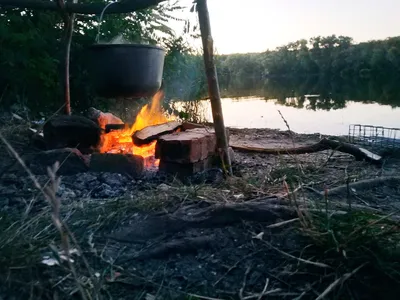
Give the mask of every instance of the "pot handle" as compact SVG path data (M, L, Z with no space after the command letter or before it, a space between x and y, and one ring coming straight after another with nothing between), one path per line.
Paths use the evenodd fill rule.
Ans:
M96 37L96 41L97 45L99 43L100 33L101 24L102 22L104 13L107 8L113 4L117 3L117 0L114 1L116 2L111 2L106 5L102 11L100 15L98 26L98 32Z

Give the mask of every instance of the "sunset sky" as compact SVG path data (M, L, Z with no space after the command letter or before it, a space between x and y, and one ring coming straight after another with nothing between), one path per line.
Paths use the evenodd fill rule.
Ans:
M215 47L219 54L258 52L275 48L296 40L320 35L324 36L333 34L350 36L354 38L355 42L360 42L375 39L383 39L387 37L400 35L400 0L208 0L208 4ZM181 0L181 3L188 6L179 16L193 19L196 15L189 12L192 0ZM172 26L179 34L182 30L182 24Z

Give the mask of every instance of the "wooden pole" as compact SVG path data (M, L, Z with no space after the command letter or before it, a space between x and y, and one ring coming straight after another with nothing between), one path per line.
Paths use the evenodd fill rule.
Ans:
M74 28L75 14L73 13L68 13L65 9L65 0L59 0L57 2L64 20L65 38L65 45L64 68L63 76L64 90L64 111L66 115L71 115L70 86L70 54L73 32ZM77 3L77 0L73 0L73 3Z
M69 14L68 18L68 22L66 25L66 38L65 59L64 89L65 105L65 114L70 115L71 115L71 111L70 90L70 54L74 24L75 18L75 14Z
M229 156L227 136L224 124L223 114L218 81L213 52L214 51L212 35L207 3L207 0L197 0L197 8L201 33L203 48L203 55L207 79L208 85L208 91L211 103L214 126L217 140L217 147L221 154L222 162L229 174L232 175L232 170L231 161Z

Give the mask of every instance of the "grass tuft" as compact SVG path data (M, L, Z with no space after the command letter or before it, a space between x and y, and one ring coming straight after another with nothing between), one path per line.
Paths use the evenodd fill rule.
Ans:
M390 299L400 292L400 228L397 222L391 220L390 216L361 211L353 211L346 214L331 214L325 211L307 214L308 221L301 224L300 232L311 241L312 246L305 251L303 255L311 255L320 261L332 266L335 278L347 278L348 274L352 274L351 278L337 287L336 293L344 297L352 297L351 291L356 290L368 297L381 295L385 299ZM357 272L353 274L356 268Z

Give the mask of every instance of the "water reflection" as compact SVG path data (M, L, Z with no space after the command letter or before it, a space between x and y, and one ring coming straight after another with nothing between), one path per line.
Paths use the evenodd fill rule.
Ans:
M267 80L264 82L253 82L251 86L243 87L239 89L234 86L221 86L221 95L226 98L250 96L255 96L269 100L273 99L278 104L302 109L304 108L312 110L331 110L342 109L346 107L346 102L351 101L365 103L376 103L393 107L400 107L400 86L398 83L400 78L394 78L389 82L382 82L370 80L364 80L345 81L341 79L337 80L326 79L317 77L310 77L304 80L287 78L280 80Z
M301 133L318 133L337 135L347 135L349 125L354 123L399 128L400 124L400 87L397 82L381 83L374 81L349 82L345 81L330 81L315 77L302 81L290 80L253 82L249 85L243 85L239 88L232 86L221 86L221 94L224 98L222 102L225 122L227 126L243 128L273 128L287 130L286 126L278 112L280 111L294 131ZM165 107L169 112L179 116L180 118L195 122L212 122L211 106L208 100L202 101L178 101L165 101ZM124 103L120 103L130 117L123 118L126 122L131 122L139 109L147 101L139 102L135 101L131 103L129 107ZM116 102L109 111L113 111L118 107ZM120 111L115 114L121 115Z
M347 135L350 124L365 124L377 126L392 127L400 127L400 108L393 108L388 105L382 105L375 103L365 103L353 101L347 101L345 109L339 109L329 110L323 109L317 110L307 109L312 101L305 100L303 108L298 108L295 98L287 99L285 106L281 104L276 100L266 100L263 98L252 97L250 98L226 98L222 99L222 104L225 122L226 126L240 128L271 128L283 130L287 130L286 126L278 111L279 110L287 121L293 131L300 133L319 133L331 135ZM191 106L197 106L196 111L200 113L200 116L188 115L188 119L192 121L200 120L212 122L211 106L209 100L192 102ZM188 102L174 102L171 105L176 112L183 111L187 106Z

